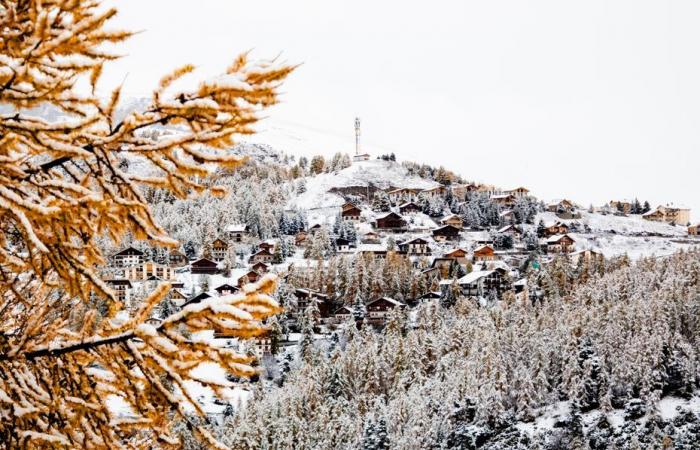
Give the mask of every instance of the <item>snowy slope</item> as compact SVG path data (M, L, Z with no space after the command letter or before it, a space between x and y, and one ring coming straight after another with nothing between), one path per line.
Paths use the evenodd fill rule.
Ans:
M310 209L336 207L343 204L343 199L338 195L328 192L333 188L374 186L384 189L391 187L407 187L425 189L437 186L436 182L409 175L404 167L395 162L374 159L369 161L353 162L352 166L337 172L321 174L307 178L306 191L290 201L288 208Z
M627 217L611 215L612 214L605 215L580 211L582 219L568 220L559 219L554 213L548 212L539 213L535 221L543 220L545 224L552 224L558 221L565 223L575 222L584 225L588 225L592 232L608 232L613 231L618 234L639 236L641 235L673 237L685 237L687 234L687 227L675 226L661 222L648 221L637 215L631 215Z
M700 245L700 240L688 238L686 228L665 223L645 220L639 215L624 216L606 215L581 211L582 218L573 220L561 220L554 213L544 212L537 215L536 222L543 220L546 225L552 224L557 221L565 223L576 223L580 225L579 232L569 234L575 239L577 250L592 249L600 250L606 257L616 256L626 254L633 259L637 259L641 257L669 255L683 249ZM581 232L581 228L586 227L591 231Z

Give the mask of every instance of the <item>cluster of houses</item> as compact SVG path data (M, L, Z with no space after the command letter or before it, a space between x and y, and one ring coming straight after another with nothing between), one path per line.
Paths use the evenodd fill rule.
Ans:
M641 213L642 218L649 221L663 222L674 225L687 226L688 234L692 236L698 236L700 231L700 223L691 224L690 219L690 208L672 204L660 205L655 208L645 212ZM611 213L629 215L635 213L634 209L635 201L631 200L611 200L610 202L597 210L603 213Z
M347 202L336 211L340 222L354 226L358 238L352 241L344 237L334 237L334 247L338 253L365 255L383 258L393 254L409 258L420 275L432 277L438 287L415 299L401 301L383 296L371 299L365 304L362 320L371 325L382 326L394 308L409 308L423 301L444 297L451 292L480 299L499 298L507 291L523 301L528 298L527 283L518 269L531 258L533 225L527 231L517 220L513 208L519 200L531 194L524 186L504 191L491 186L470 184L447 186L438 185L428 189L398 188L385 190L390 202L389 211L380 212L369 207L370 202ZM112 255L105 282L113 289L118 299L128 304L137 284L167 282L172 283L171 298L177 306L184 306L210 298L239 292L245 284L255 282L269 271L284 273L293 264L299 264L299 255L317 232L331 224L322 221L297 233L293 238L298 251L294 263L283 264L275 250L279 243L274 240L259 241L251 237L246 225L236 224L225 227L221 236L208 243L197 258L190 258L175 249L155 263L140 250L130 247ZM592 250L577 249L572 227L580 216L580 209L574 202L565 199L546 204L544 208L562 219L537 230L536 245L540 247L541 263L559 254L567 255L573 262L583 258L602 258L601 254ZM461 216L449 212L437 217L428 217L419 204L421 198L446 197L449 189L454 197L462 198L473 191L484 193L500 207L499 226L488 230L467 228ZM296 304L287 316L293 320L297 319L313 301L317 308L319 324L337 324L359 315L346 299L330 298L326 294L303 287L295 287ZM178 274L205 275L222 275L234 247L256 243L255 251L245 257L245 267L217 278L219 284L206 287L199 292L185 292L185 285L178 280ZM689 209L660 206L643 215L644 219L683 223L689 221ZM609 207L621 212L632 206L610 202ZM688 228L689 234L698 235L700 228L699 224ZM269 342L262 338L259 347L264 349ZM511 243L507 246L497 245L505 238Z

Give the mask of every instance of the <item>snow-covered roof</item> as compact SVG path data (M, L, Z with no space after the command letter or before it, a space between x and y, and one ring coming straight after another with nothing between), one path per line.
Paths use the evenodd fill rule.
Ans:
M458 280L458 284L462 285L471 284L493 273L493 270L483 270L481 271L474 271L466 275Z
M492 240L491 237L488 232L484 231L472 231L470 232L466 232L464 233L465 237L469 240L481 242L489 242Z
M512 228L513 229L517 231L518 231L516 227L513 225L506 225L498 230L498 233L502 233L506 231L507 231Z
M406 241L400 243L397 245L405 245L413 243L417 241L423 241L421 242L427 244L428 242L425 238L418 236Z
M229 232L243 232L247 230L247 225L245 224L233 224L226 227L226 231Z
M492 249L493 251L493 247L487 244L486 244L478 246L474 250L475 252L478 251L488 248Z
M404 306L405 304L392 298L388 297L381 297L371 301L366 305L368 306L379 301L383 300L396 306Z
M565 237L569 237L570 239L574 240L570 235L566 234L561 234L563 235L555 235L548 238L546 242L549 243L555 243L560 241L561 239Z
M385 252L388 250L385 244L360 244L357 248L358 252Z

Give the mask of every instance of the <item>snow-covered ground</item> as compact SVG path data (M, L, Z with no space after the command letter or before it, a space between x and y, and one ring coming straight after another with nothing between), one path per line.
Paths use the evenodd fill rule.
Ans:
M530 436L553 429L555 423L559 421L566 420L570 412L570 406L569 402L558 402L558 403L548 406L541 410L533 422L521 422L516 425L520 430L529 434ZM665 420L669 420L675 418L678 414L679 407L696 411L700 409L700 398L696 395L688 400L671 396L661 399L658 405L658 411L660 416ZM615 409L606 415L608 420L613 427L618 428L622 426L624 422L624 409ZM581 415L585 426L590 426L604 413L597 409Z
M589 227L592 232L610 232L611 230L618 234L629 235L655 235L671 237L683 237L687 236L687 228L682 226L675 226L662 222L656 222L643 219L640 215L618 216L610 214L604 215L597 213L590 213L586 211L580 211L581 219L565 220L561 219L551 212L544 212L537 215L536 222L543 220L546 225L559 221L563 223L570 223L575 222Z
M344 202L342 196L328 192L334 188L375 186L384 189L391 187L426 189L434 187L439 183L408 174L406 169L398 163L376 159L372 159L367 161L353 162L352 166L336 172L319 174L306 179L306 191L290 200L288 207L310 210L321 208L340 207Z
M548 212L539 213L536 218L536 224L542 219L547 226L558 221L567 224L575 223L579 224L579 232L569 233L575 241L577 250L592 249L598 250L608 257L626 254L633 259L651 256L662 256L669 255L679 250L700 246L700 239L689 238L687 234L687 228L682 226L675 226L661 222L648 221L637 215L624 216L606 215L581 211L581 218L572 220L559 219L554 213ZM590 231L582 232L586 225Z

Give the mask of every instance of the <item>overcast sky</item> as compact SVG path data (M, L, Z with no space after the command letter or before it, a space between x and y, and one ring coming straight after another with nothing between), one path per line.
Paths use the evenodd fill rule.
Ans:
M692 206L694 219L700 218L700 26L700 1L464 1L338 1L138 0L110 0L121 10L115 25L143 31L126 45L127 57L113 65L108 81L118 84L128 72L124 89L132 95L147 94L164 72L189 61L199 66L203 75L223 70L238 52L253 49L253 56L272 57L280 53L289 62L303 64L284 85L283 103L271 110L267 133L274 134L275 125L312 132L320 139L302 149L308 154L352 151L353 118L362 117L364 149L373 154L392 149L399 158L443 165L471 179L509 187L525 185L542 198L568 197L585 205L636 196L656 204L670 202Z

